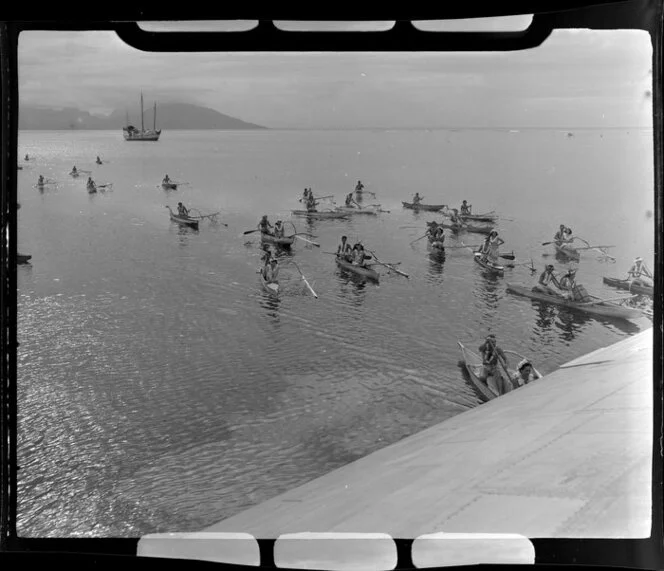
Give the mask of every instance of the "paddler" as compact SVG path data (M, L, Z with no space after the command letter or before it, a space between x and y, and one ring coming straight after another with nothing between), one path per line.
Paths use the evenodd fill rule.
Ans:
M96 186L94 182L91 177L89 177L87 183L87 190L90 192L96 192Z
M169 184L171 183L171 179L170 179L168 174L166 174L163 179L162 182L162 184Z
M355 192L360 193L363 191L364 187L364 186L360 180L359 179L355 188Z
M345 201L345 206L348 207L352 207L353 199L353 193L350 193L346 196Z
M487 243L487 249L484 255L485 262L487 259L493 264L498 264L499 260L499 246L505 242L498 236L498 232L494 230L490 233L488 242Z
M264 267L264 276L267 283L278 283L278 276L279 270L278 263L277 259L273 257L270 260L269 266Z
M366 267L366 260L372 257L365 254L364 246L362 244L358 244L355 256L355 264L362 267Z
M643 261L641 257L636 257L633 265L628 272L628 279L631 279L633 284L637 285L652 286L653 284L654 277Z
M316 212L316 207L317 205L312 193L310 192L307 199L306 203L306 207L308 212Z
M39 186L43 186L45 183L43 175L39 175L39 176L37 184Z
M279 220L275 223L274 236L278 238L283 238L284 236L284 229L283 224L281 220Z
M308 198L309 194L309 192L308 188L305 187L302 198L299 200L302 202L306 202Z
M456 209L452 209L452 213L450 216L450 220L452 225L458 227L462 227L463 223L461 219L459 218L458 209L454 208Z
M559 229L554 236L554 241L558 246L562 246L563 244L568 242L568 232L571 236L571 229L566 228L565 224L561 224Z
M343 235L341 238L341 242L338 246L337 252L336 253L337 257L341 256L345 261L352 262L352 255L353 251L350 245L347 241L347 236Z
M182 202L178 202L178 212L179 216L186 217L190 216L189 215L188 209L184 206Z
M461 215L471 215L471 213L472 205L468 205L466 200L463 200L462 204L460 208Z
M517 370L512 378L519 386L522 386L536 380L537 377L535 373L532 365L527 359L523 359L517 366Z
M29 161L29 156L30 155L26 154L24 159L25 161Z
M77 174L78 171L77 170L76 166L74 165L72 169L71 174Z
M502 349L497 346L495 334L490 334L479 348L480 354L483 360L483 366L479 377L481 381L486 383L489 376L494 376L496 383L501 389L501 394L508 392L512 388L507 386L498 370L498 362L502 362L504 367L507 367L507 359Z
M99 166L100 164L101 166L102 162L99 156L97 156L96 158L96 162Z
M264 243L262 246L263 252L261 256L261 261L265 262L264 263L264 267L268 266L272 257L272 254L269 243Z
M571 300L574 300L574 288L576 284L575 281L576 269L570 268L563 276L560 281L560 289L564 292L564 296Z
M269 230L273 228L273 227L269 221L267 215L263 215L263 216L258 225L258 227L260 230L262 234L271 235L275 235Z
M559 296L560 292L552 288L549 284L552 283L560 290L561 286L554 271L554 265L549 264L542 273L539 278L538 283L540 289L544 289L546 293L553 295Z
M417 205L421 202L422 198L421 196L420 198L419 192L416 192L414 196L413 195L412 203L413 205Z

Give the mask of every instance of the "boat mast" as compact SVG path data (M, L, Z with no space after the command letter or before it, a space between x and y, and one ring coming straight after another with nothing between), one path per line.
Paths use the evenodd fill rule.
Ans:
M141 131L144 132L143 109L143 95L141 91Z

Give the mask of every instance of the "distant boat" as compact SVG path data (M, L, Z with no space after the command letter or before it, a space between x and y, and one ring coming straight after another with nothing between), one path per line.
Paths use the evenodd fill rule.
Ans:
M145 130L143 116L143 95L141 92L141 127L140 131L134 126L129 124L128 115L127 118L127 126L123 128L123 134L126 141L158 141L162 130L156 130L156 101L154 105L153 126L153 130Z

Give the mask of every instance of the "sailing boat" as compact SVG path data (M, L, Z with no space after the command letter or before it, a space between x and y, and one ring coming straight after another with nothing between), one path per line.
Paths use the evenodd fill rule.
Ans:
M129 124L128 115L127 116L127 126L123 128L123 134L126 141L158 141L162 130L156 130L156 101L154 105L154 122L152 130L145 130L143 118L143 95L141 91L141 129L140 131L132 125Z

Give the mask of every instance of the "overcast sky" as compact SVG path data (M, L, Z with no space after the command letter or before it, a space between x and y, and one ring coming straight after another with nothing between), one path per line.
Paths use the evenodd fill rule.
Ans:
M565 30L555 32L541 47L518 53L340 53L178 54L141 52L125 45L113 32L23 32L19 41L19 89L21 103L53 107L70 106L96 113L107 113L116 108L136 114L142 89L147 107L154 102L185 102L203 105L232 116L273 128L431 128L448 126L471 127L631 127L651 127L652 51L649 37L645 32Z

